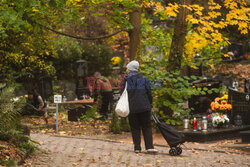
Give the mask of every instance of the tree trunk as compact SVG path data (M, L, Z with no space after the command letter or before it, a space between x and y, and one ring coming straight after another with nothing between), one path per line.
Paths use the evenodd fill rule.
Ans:
M174 33L171 44L170 53L168 61L168 66L165 68L169 71L173 71L179 69L180 69L184 46L185 39L187 32L187 28L188 24L185 19L186 19L186 15L188 14L188 10L185 8L181 7L175 21L174 29ZM172 116L173 112L170 107L163 107L159 110L163 110L167 115ZM167 93L164 94L165 99L169 100L173 104L175 104L177 102ZM191 1L192 0L179 0L179 4L182 5L190 5ZM169 85L166 85L166 87L169 87Z
M128 57L130 60L134 60L139 52L138 51L139 46L140 48L141 39L140 35L141 31L141 15L142 11L141 7L139 7L134 9L133 10L129 15L130 18L129 19L130 22L133 27L134 28L129 31L129 53ZM138 4L141 5L141 1L139 1Z
M188 24L186 21L186 17L188 13L188 10L185 8L181 7L178 14L176 19L175 22L174 34L172 40L170 51L169 60L168 59L169 64L167 68L169 72L177 69L180 69L181 65L181 62L184 48L185 36L186 38ZM191 1L192 0L180 0L180 5L190 5Z

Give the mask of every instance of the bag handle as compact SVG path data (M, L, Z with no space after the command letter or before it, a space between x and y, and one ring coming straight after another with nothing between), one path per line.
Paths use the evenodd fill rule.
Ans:
M124 90L122 94L124 94L124 93L127 89L127 83L126 81Z
M158 119L154 113L152 111L152 117L155 123L160 123L159 119Z

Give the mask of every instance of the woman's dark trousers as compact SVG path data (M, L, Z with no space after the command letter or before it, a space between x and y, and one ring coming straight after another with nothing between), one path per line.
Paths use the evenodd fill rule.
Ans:
M133 141L134 145L134 150L141 150L141 131L142 131L144 139L146 149L150 149L154 148L153 145L152 133L151 120L151 114L149 111L147 112L133 113L129 114L128 119L129 117L129 122L132 134Z

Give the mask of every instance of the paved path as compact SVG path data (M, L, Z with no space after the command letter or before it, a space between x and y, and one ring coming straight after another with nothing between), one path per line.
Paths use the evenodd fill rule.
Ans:
M168 153L169 147L156 147L160 152L156 155L151 155L144 152L136 155L133 151L133 145L128 142L113 142L102 140L97 140L93 138L81 137L61 137L45 134L31 134L32 139L39 142L41 145L39 146L40 150L36 151L35 154L30 157L23 166L54 167L68 167L74 166L89 167L142 167L147 166L164 167L168 166L181 167L191 167L198 166L196 167L211 166L218 167L222 166L229 167L250 167L250 156L246 154L228 152L212 151L213 150L204 151L207 145L199 145L200 149L193 149L193 146L187 145L187 149L184 149L182 155L177 157L170 156Z

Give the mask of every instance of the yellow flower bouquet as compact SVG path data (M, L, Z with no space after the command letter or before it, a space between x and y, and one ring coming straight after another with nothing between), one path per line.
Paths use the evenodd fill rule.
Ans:
M116 56L117 57L112 57L111 60L112 65L119 65L121 63L122 59L121 58Z

